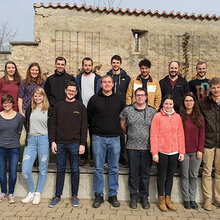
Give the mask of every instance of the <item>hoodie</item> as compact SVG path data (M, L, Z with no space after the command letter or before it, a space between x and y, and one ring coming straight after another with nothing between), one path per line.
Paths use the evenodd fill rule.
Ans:
M121 111L123 108L123 104L120 97L117 94L113 93L109 96L104 95L101 90L99 93L91 97L89 101L87 109L89 126L92 131L92 134L100 136L113 137L120 136L121 132L119 116Z
M127 90L130 80L130 78L126 72L126 71L121 68L120 69L120 74L118 76L118 80L115 80L114 73L113 75L112 70L111 70L106 74L112 76L114 80L114 84L113 91L114 93L118 94L123 101L124 107L126 103L126 94Z

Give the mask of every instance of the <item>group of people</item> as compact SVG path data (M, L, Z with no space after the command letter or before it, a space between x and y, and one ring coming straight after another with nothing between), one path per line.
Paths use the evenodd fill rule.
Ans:
M120 206L117 196L119 163L126 167L126 152L128 161L129 171L128 185L130 193L130 207L136 210L138 200L144 209L150 209L149 193L150 169L153 161L157 163L158 173L157 177L158 205L161 211L174 210L175 212L176 208L171 199L173 179L179 162L181 169L181 189L186 209L199 209L196 201L197 179L201 161L203 161L202 183L204 199L203 208L207 210L212 210L212 175L213 161L215 169L214 202L216 206L220 208L220 78L215 77L210 80L206 79L207 65L204 61L196 64L197 78L188 83L180 74L180 64L176 61L170 62L168 68L169 74L159 81L153 78L150 73L151 63L147 58L139 62L140 74L132 79L121 67L123 61L119 55L114 55L111 59L111 70L103 77L93 72L93 62L91 58L87 57L82 60L82 73L75 77L65 72L66 60L62 57L57 57L55 61L55 72L44 81L40 67L37 63L32 63L28 68L26 78L22 82L15 63L10 61L5 64L5 76L0 79L1 110L0 115L0 175L1 191L0 202L8 198L10 203L15 202L14 191L16 180L16 170L20 152L20 135L24 124L26 132L26 146L24 150L22 165L22 174L28 189L28 194L21 202L39 204L41 196L47 177L47 169L49 158L49 147L56 156L57 171L55 197L49 202L49 207L53 207L60 202L64 185L66 162L68 155L71 169L72 205L79 206L78 192L79 184L79 163L84 164L90 159L90 165L94 167L93 187L95 196L93 207L98 208L104 201L104 164L108 162L108 202L114 207ZM39 160L39 176L36 188L31 174L34 162L37 156ZM6 173L8 160L9 162L9 188L7 191L7 182ZM87 131L90 138L90 148L87 143Z

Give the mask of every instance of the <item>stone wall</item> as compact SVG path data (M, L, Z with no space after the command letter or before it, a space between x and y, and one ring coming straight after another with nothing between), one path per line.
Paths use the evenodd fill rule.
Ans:
M53 73L54 67L54 60L56 56L61 55L67 58L67 71L76 75L81 67L81 60L86 56L93 58L95 67L100 68L97 72L103 75L111 68L110 63L111 57L115 54L119 54L123 60L123 68L132 76L138 75L139 71L138 64L141 59L146 57L152 61L152 68L151 72L153 76L159 79L167 74L168 63L172 60L177 60L188 65L182 72L188 71L187 79L191 79L195 74L195 66L198 61L206 61L208 65L208 76L211 77L216 75L220 76L220 41L219 37L220 21L204 19L190 19L167 16L134 15L109 13L94 12L90 10L65 8L55 8L35 7L35 41L39 44L35 45L13 45L12 58L18 65L22 73L26 72L27 67L30 62L35 61L39 62L44 73ZM138 33L139 49L135 52L135 37Z
M0 76L1 78L4 74L5 63L11 59L11 52L9 51L0 51Z

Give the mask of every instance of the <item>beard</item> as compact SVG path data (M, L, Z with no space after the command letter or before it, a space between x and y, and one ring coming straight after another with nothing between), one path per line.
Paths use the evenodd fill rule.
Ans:
M171 78L175 78L177 76L178 72L170 72L169 75ZM171 74L171 73L175 73L176 74Z
M206 72L201 72L197 74L201 77L204 77L206 74Z
M93 70L89 71L84 70L84 73L87 75L89 75L92 71Z

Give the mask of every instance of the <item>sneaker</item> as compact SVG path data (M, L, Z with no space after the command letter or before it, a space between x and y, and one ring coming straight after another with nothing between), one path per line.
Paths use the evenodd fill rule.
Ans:
M140 201L142 205L143 210L144 209L149 209L150 208L150 204L148 198L144 199L143 199Z
M136 199L132 199L130 202L130 208L132 209L136 209L137 207L137 200Z
M195 201L191 201L190 204L191 204L191 208L197 210L198 210L198 206L196 202Z
M119 207L120 205L119 201L117 200L117 196L115 195L111 196L109 196L108 201L113 207Z
M27 196L23 199L20 201L23 203L28 203L32 201L34 197L35 193L33 192L34 193L30 192L29 192Z
M87 160L84 159L80 159L79 162L79 166L83 166L87 164Z
M93 205L94 208L96 208L100 207L101 203L105 202L104 201L103 196L102 196L99 194L95 193L95 199Z
M192 208L191 203L190 201L184 201L184 208L187 209L191 209Z
M6 193L2 193L0 196L0 202L5 200L8 196Z
M61 200L61 197L56 197L52 198L52 199L49 204L48 206L51 208L55 206L56 204L57 206L57 202L58 204Z
M122 167L127 168L128 168L128 162L124 159L120 159L119 161L119 165L120 163Z
M79 199L75 196L73 196L72 199L72 206L74 207L78 207L79 205Z
M8 200L10 204L15 203L15 198L14 194L9 194L8 199Z
M41 196L40 192L36 192L34 195L34 197L32 203L32 204L36 205L40 203Z

